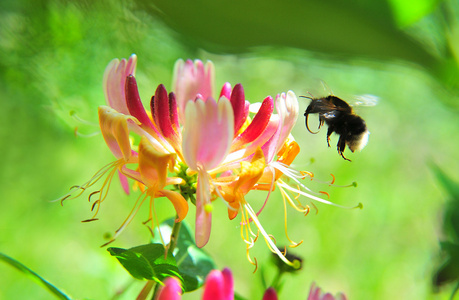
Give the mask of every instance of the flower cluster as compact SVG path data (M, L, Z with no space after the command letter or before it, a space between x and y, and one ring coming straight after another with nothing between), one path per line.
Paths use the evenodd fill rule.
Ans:
M283 196L284 204L288 203L297 210L305 214L309 213L309 206L301 203L296 195L302 195L321 202L330 203L306 188L300 181L306 177L312 178L312 173L295 171L290 165L299 152L299 147L290 133L297 119L299 110L297 98L292 91L279 94L274 98L268 96L260 103L251 104L245 99L244 90L240 83L233 87L228 83L223 84L217 101L213 96L214 67L211 62L204 64L200 61L177 61L175 68L172 92L168 93L164 85L160 84L151 99L149 109L145 110L139 95L135 74L137 57L133 55L128 59L114 60L107 66L104 76L104 88L107 105L99 107L99 121L103 138L116 159L96 173L93 178L76 189L77 193L65 195L62 200L77 196L103 178L103 186L89 197L98 197L93 203L94 216L87 221L95 220L101 204L105 200L113 177L118 174L124 190L129 193L128 178L132 179L142 192L131 211L110 242L114 240L132 220L144 202L149 199L151 230L157 223L154 208L154 201L165 196L173 205L177 214L176 223L187 217L189 200L196 205L196 243L200 248L207 244L210 235L213 205L213 201L220 198L227 207L229 220L241 215L241 235L247 246L247 255L250 262L257 263L250 258L249 251L261 233L269 248L287 263L291 264L276 246L272 238L258 221L258 214L262 211L255 212L244 197L252 190L267 190L266 203L272 191L277 187ZM294 182L294 186L289 185L283 178L283 174ZM257 231L251 230L251 224L255 224ZM301 244L291 241L291 247Z

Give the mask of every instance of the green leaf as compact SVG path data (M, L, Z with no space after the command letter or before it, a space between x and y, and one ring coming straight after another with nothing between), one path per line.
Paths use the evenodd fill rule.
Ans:
M176 259L179 272L183 279L184 285L183 287L186 292L192 291L202 286L207 275L210 271L216 268L212 258L203 250L197 247L194 240L191 229L183 220L179 234L177 245L173 252ZM159 227L163 234L163 238L168 238L167 235L171 232L175 222L173 218L165 221ZM156 238L159 239L159 234L155 234Z
M437 0L407 0L403 1L395 0L388 0L389 4L391 5L394 17L398 24L402 27L409 25L417 21L432 11L437 5L439 1Z
M459 282L459 245L447 242L441 242L442 251L443 255L444 253L445 258L443 263L437 270L434 275L433 282L435 286L440 286L450 282L457 281Z
M451 179L449 175L448 175L439 167L433 163L431 163L431 168L437 178L437 179L443 186L448 193L454 198L459 199L459 184Z
M111 255L116 257L126 270L135 278L142 280L146 279L147 280L163 281L167 277L173 276L182 279L178 272L178 270L174 256L169 252L165 258L165 250L163 244L147 244L128 249L116 248L111 247L107 249Z
M445 210L443 220L443 227L446 234L454 241L459 242L459 184L453 180L436 165L432 165L432 169L438 180L443 186L446 191L449 195L449 200L445 206Z
M71 299L70 297L65 294L49 282L27 267L18 261L2 253L0 253L0 259L27 275L45 287L54 295L59 299Z

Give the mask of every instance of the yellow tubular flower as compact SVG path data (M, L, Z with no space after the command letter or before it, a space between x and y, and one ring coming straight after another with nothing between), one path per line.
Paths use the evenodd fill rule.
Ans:
M188 213L188 204L182 195L177 192L163 189L166 185L172 183L177 184L177 181L173 182L171 178L167 178L168 170L172 172L174 168L176 160L176 154L172 153L161 153L154 148L146 137L142 137L139 146L139 171L143 182L147 188L147 194L153 198L163 196L168 198L174 206L177 213L178 218L176 222L182 221Z

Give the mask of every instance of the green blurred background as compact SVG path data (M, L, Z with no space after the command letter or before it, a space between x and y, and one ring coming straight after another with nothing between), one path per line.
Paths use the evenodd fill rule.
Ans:
M102 78L105 67L111 59L138 55L137 78L142 99L147 102L160 82L170 90L174 62L180 58L212 60L216 68L216 96L223 82L243 83L248 101L261 101L266 96L292 90L298 95L322 96L331 93L350 101L357 95L372 94L380 99L377 106L357 108L371 132L369 144L361 153L344 152L352 163L343 160L335 150L336 136L332 138L332 147L327 149L325 129L315 136L306 132L302 115L292 133L302 148L294 167L314 172L317 179L328 181L332 172L342 186L357 181L358 188L335 188L312 181L311 188L329 192L333 202L351 207L362 201L364 210L350 210L317 204L320 213L305 217L289 208L288 231L292 239L305 242L291 252L305 258L301 273L287 278L280 299L305 299L312 281L331 293L342 291L351 299L448 299L454 286L449 285L435 293L430 280L440 260L438 243L442 238L442 217L446 196L429 167L429 163L435 163L454 179L459 180L458 56L459 44L458 3L454 1L340 1L144 1L79 1L70 3L56 0L26 1L0 1L0 153L2 159L0 177L0 251L20 261L76 299L133 299L144 284L131 280L127 272L101 246L105 233L112 233L127 215L137 197L124 195L118 183L113 184L107 201L103 204L98 222L80 223L93 215L85 196L64 203L49 202L65 194L70 186L83 183L113 158L100 135L89 137L75 136L74 131L90 135L97 132L97 107L104 104ZM227 266L233 269L236 290L248 299L262 299L260 272L252 275L253 267L246 261L245 246L239 237L239 220L228 221L224 206L216 202L211 239L205 248L214 258L219 268ZM0 299L52 299L47 291L7 264L0 263ZM281 196L276 192L260 218L266 230L274 235L279 245L285 244ZM145 208L113 245L126 248L149 242L149 231L140 223L149 217ZM274 275L267 248L261 239L252 252L269 281ZM165 201L157 201L162 220L173 216L171 206ZM261 206L265 193L252 192L249 199L255 208ZM184 295L184 299L199 299L199 292ZM304 111L309 102L300 98L300 110ZM87 123L70 116L71 111ZM188 219L193 224L194 209Z

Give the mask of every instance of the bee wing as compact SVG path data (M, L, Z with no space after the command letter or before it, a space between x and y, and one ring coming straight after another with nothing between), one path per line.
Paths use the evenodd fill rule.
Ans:
M369 107L375 106L377 105L379 101L379 97L369 94L365 94L363 95L358 95L354 96L354 101L348 104L352 105L350 106Z

